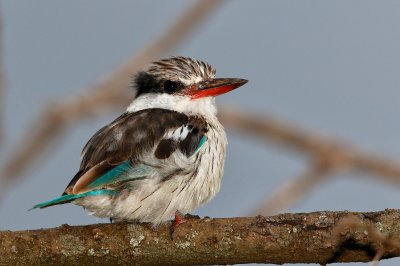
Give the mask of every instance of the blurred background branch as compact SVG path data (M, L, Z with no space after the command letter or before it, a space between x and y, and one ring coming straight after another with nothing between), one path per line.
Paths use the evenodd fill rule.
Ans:
M83 89L78 94L63 101L51 104L47 106L28 130L26 135L17 144L3 165L1 175L0 200L2 194L9 189L9 186L24 176L24 172L33 164L43 157L45 151L49 150L50 145L60 138L71 127L84 119L106 113L114 109L121 110L135 97L127 87L133 74L146 67L149 62L158 58L172 50L185 40L223 1L208 1L198 1L181 15L163 34L152 41L141 51L89 88ZM400 164L383 156L371 155L343 141L319 135L288 122L278 119L244 112L234 108L225 107L220 109L219 116L225 126L234 130L275 142L298 152L303 153L310 158L310 167L304 173L284 184L265 200L264 206L259 206L257 210L266 215L274 214L287 208L298 201L306 195L322 181L338 172L355 171L365 174L372 174L381 180L385 180L399 186L400 178Z
M256 209L251 212L254 214L273 215L288 209L297 202L298 202L304 197L312 192L321 182L326 180L329 174L329 169L322 167L319 165L315 165L308 169L303 173L291 179L286 183L275 189L272 194L267 197Z
M109 111L113 108L119 109L128 104L135 96L129 93L127 86L135 73L144 68L151 61L161 57L175 48L187 38L215 9L221 5L224 1L204 0L197 1L186 11L160 36L155 39L145 46L143 50L116 69L104 77L90 88L82 89L83 93L73 96L68 99L47 106L33 123L27 133L16 145L12 152L4 163L0 177L0 200L3 194L9 189L9 186L24 176L25 171L35 162L43 156L44 151L48 150L49 145L53 143L75 123L92 116L98 115Z
M261 213L265 215L272 215L286 209L301 199L306 195L322 181L333 175L349 171L357 172L365 176L371 175L381 181L389 182L393 185L400 186L400 162L397 162L383 156L373 155L358 148L344 141L318 135L310 130L306 130L291 123L266 116L251 114L232 108L225 108L220 111L219 116L223 124L231 129L272 141L283 146L304 154L310 158L310 166L304 173L292 179L275 190L273 194L264 201L263 205L258 207L254 213L255 214Z
M32 124L26 134L11 151L1 169L0 181L1 185L0 196L33 164L43 158L43 153L71 127L83 119L106 113L114 109L123 109L135 96L126 88L133 74L146 67L149 62L161 57L182 43L194 29L200 25L223 1L208 1L197 1L177 19L162 35L155 39L140 52L94 85L63 101L51 104L44 110ZM265 202L265 206L258 209L264 214L273 214L289 207L307 194L329 175L331 176L339 172L353 171L376 176L381 180L385 180L398 185L400 181L400 164L382 156L371 155L342 141L321 136L290 123L263 115L252 114L241 111L236 108L222 107L219 112L219 117L225 126L234 130L269 140L304 154L310 158L310 167L304 173L284 184L269 198Z

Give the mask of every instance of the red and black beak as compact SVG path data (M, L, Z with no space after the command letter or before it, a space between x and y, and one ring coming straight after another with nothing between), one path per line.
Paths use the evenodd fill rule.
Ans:
M216 96L226 93L239 87L243 85L249 81L244 79L228 78L218 78L214 79L202 81L188 88L187 93L190 95L191 99L197 99L205 97Z

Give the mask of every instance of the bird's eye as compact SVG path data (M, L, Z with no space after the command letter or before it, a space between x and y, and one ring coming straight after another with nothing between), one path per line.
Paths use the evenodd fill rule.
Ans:
M178 87L178 83L170 80L168 80L164 82L164 90L168 93L172 93L176 92L179 86Z

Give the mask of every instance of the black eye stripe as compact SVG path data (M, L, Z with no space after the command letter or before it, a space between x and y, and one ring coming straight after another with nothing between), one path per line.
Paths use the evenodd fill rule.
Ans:
M181 84L177 82L169 80L166 80L164 83L164 88L165 92L172 94L173 93L179 90L180 90L181 86Z

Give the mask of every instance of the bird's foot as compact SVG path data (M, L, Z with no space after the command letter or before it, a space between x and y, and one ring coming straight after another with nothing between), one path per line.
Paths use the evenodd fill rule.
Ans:
M171 222L170 231L170 237L172 241L173 239L173 235L176 229L180 224L184 223L189 219L193 218L193 216L189 214L190 216L191 217L187 217L188 214L184 215L179 211L177 210L175 213L175 219Z
M180 224L184 223L188 220L193 219L199 219L201 218L197 215L192 215L188 213L184 215L179 211L177 210L175 213L175 218L172 222L170 228L170 237L172 241L173 239L173 235L175 230Z

